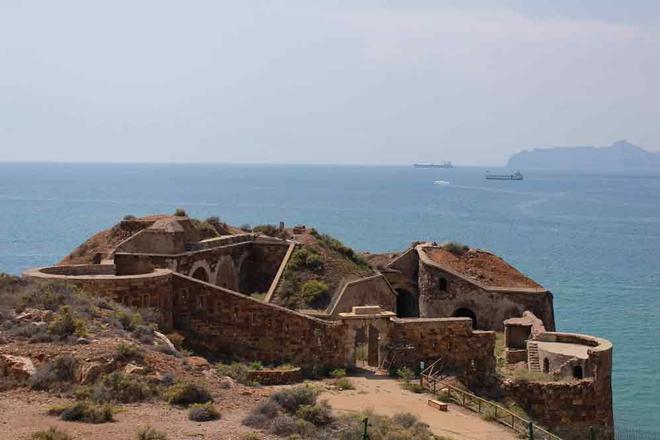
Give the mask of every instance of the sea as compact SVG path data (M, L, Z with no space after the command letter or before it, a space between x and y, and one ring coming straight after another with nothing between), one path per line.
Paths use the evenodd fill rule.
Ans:
M93 233L113 225L129 214L138 216L156 213L172 213L182 207L193 217L217 216L232 224L306 224L337 237L357 250L379 252L403 250L416 240L457 241L494 252L553 292L557 330L593 334L609 339L614 343L613 383L615 419L618 429L660 434L660 171L548 171L522 170L524 181L496 181L484 179L486 168L421 169L410 166L252 165L208 164L98 164L0 163L0 271L18 275L27 268L54 264Z

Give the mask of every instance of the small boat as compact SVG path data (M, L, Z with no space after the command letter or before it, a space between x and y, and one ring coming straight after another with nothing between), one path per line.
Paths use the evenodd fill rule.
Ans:
M449 161L445 161L440 164L428 163L415 163L413 166L416 168L453 168L453 164Z
M523 175L521 174L519 170L512 174L491 174L491 173L487 171L486 174L486 179L489 180L523 180Z

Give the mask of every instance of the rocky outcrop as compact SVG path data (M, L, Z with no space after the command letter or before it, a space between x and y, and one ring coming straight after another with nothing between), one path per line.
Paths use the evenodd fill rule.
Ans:
M30 358L26 357L4 354L0 356L0 377L4 377L19 381L27 380L34 375L36 370L32 361Z

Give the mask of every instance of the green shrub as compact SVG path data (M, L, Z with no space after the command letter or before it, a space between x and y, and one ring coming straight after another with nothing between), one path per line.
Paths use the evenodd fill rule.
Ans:
M72 310L70 306L66 305L60 308L58 315L51 323L48 328L49 332L54 335L64 338L74 335L81 337L87 336L86 324L83 319L78 318Z
M72 440L72 437L65 433L56 429L52 427L47 430L43 430L32 434L32 440Z
M220 414L213 404L208 402L203 404L193 404L190 408L188 412L188 417L190 420L202 422L216 420L220 418Z
M403 367L397 370L397 376L399 376L405 383L409 383L415 376L414 372L409 368L407 367Z
M174 216L181 217L187 217L187 212L184 210L186 209L178 208L177 208L174 213Z
M300 386L298 387L292 388L279 391L271 395L269 399L280 405L284 410L290 413L295 413L301 405L315 405L318 394L318 391L312 387L304 386Z
M84 401L82 402L78 402L68 405L53 407L48 411L49 415L59 416L60 419L66 421L78 421L86 423L93 423L95 424L113 421L113 416L115 411L113 407L109 405L95 405Z
M262 370L263 368L263 364L259 361L253 361L248 365L248 369L251 370Z
M127 375L119 372L114 372L104 376L95 386L91 394L91 398L96 402L113 402L130 403L143 401L153 396L155 392L147 383L144 378Z
M343 390L354 390L355 388L354 384L346 377L335 380L335 386L340 389Z
M268 430L272 433L281 437L285 437L297 433L298 429L298 424L295 418L288 415L279 415L270 422Z
M197 403L213 402L213 398L207 388L203 385L191 382L179 381L174 384L166 391L164 396L166 401L173 405L178 405L185 406Z
M244 385L256 385L249 380L248 371L248 367L241 363L235 362L231 364L224 364L220 363L215 366L217 373L222 376L227 376Z
M167 440L167 435L149 426L147 426L138 429L136 433L136 440Z
M450 241L442 244L442 248L451 253L455 255L459 256L468 251L469 247L460 243L454 241Z
M330 372L330 376L334 378L339 379L346 377L347 373L345 369L341 368L337 368L339 369L335 369Z
M70 354L64 354L56 357L37 370L30 380L31 387L36 390L50 390L61 386L65 383L70 383L74 381L77 364L77 360Z
M304 282L301 287L301 293L303 301L308 305L321 298L327 294L329 287L322 281L313 279Z
M289 267L294 270L306 270L319 273L324 270L324 264L322 256L314 250L308 247L300 247L295 249L289 261Z
M318 426L326 425L330 423L334 420L331 409L327 402L324 401L319 404L309 405L301 405L296 412L297 417Z
M133 215L129 214L128 214L123 217L124 222L125 221L130 221L137 220L137 217Z
M117 346L117 360L124 362L132 362L130 361L142 362L144 359L145 352L143 348L134 344L130 344L122 343Z
M243 436L243 440L260 440L263 438L262 437L259 432L254 431L250 431L252 432L245 433Z

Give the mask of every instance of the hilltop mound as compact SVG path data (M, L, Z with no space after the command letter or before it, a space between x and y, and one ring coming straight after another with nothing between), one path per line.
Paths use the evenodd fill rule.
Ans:
M188 219L184 216L168 215L152 215L139 218L128 215L120 222L112 227L101 231L95 234L79 246L59 262L58 265L83 264L95 264L111 257L114 250L120 243L142 230L150 227L159 222L175 219ZM220 221L218 217L211 217L205 220L189 219L199 234L201 239L211 238L221 235L227 235L241 232L240 230Z
M330 303L332 299L346 282L375 274L364 259L350 248L328 235L320 233L314 229L310 229L298 234L294 234L294 239L300 243L292 255L286 267L283 279L273 299L275 303L294 309L303 309L324 310Z

